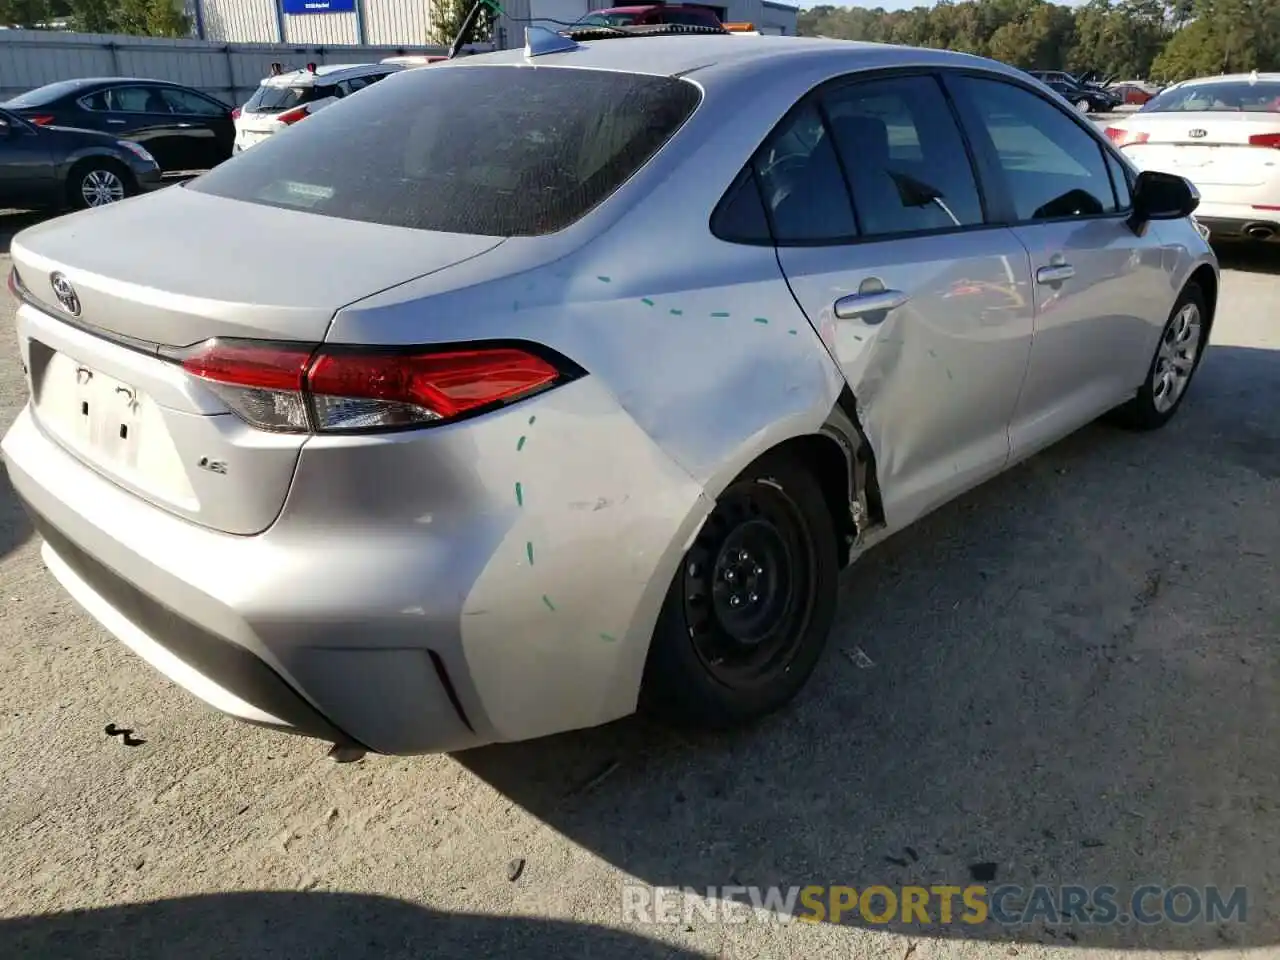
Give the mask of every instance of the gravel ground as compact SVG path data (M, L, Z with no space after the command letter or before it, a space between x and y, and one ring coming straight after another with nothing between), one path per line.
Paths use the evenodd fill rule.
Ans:
M884 544L850 571L828 657L796 707L745 733L686 740L629 720L602 729L456 755L332 764L317 744L239 725L208 712L103 633L63 595L39 562L37 538L0 482L0 681L5 697L0 743L0 956L89 958L630 956L783 958L1078 955L1081 951L1275 951L1280 923L1274 904L1280 859L1280 745L1277 564L1280 548L1280 255L1228 256L1215 341L1181 414L1165 432L1139 437L1094 425ZM966 884L976 863L1005 883L1247 885L1248 923L1101 927L822 924L625 923L621 884ZM25 400L7 302L0 318L0 423L7 425ZM0 215L0 251L27 217ZM137 746L103 734L108 723L132 730Z

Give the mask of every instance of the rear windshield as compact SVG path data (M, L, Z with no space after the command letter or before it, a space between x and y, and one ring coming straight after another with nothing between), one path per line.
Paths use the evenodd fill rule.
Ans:
M312 85L294 87L260 86L245 105L243 111L249 113L272 113L281 112L333 94L332 88L319 88Z
M5 102L4 106L12 108L24 108L42 106L50 103L66 95L77 92L85 87L84 81L71 80L50 83L19 95Z
M1165 91L1147 102L1140 112L1212 112L1216 111L1237 112L1280 112L1280 81L1241 82L1214 82L1181 86Z
M400 73L326 109L191 182L189 189L214 195L341 218L428 230L492 236L527 236L555 232L579 219L646 163L694 111L701 95L692 83L674 78L571 68L538 69L519 66L451 65Z

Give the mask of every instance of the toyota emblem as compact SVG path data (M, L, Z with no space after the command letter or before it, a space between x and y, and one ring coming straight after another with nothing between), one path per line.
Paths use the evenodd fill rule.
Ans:
M50 275L50 283L54 294L60 306L71 315L78 317L81 312L81 303L74 287L62 273L55 272Z
M1189 137L1198 139L1207 136L1207 130L1200 128L1196 128L1189 130L1188 135Z

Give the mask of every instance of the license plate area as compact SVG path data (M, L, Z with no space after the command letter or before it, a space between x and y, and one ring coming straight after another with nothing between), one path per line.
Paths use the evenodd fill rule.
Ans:
M152 402L147 395L134 386L32 339L30 346L32 385L37 413L42 424L88 460L126 472L136 471L147 430L146 413Z

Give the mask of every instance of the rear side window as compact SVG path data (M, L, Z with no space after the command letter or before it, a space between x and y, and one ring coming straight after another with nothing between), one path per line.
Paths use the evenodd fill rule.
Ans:
M764 204L772 224L774 238L780 243L816 244L841 242L856 236L857 229L838 158L816 107L811 102L794 112L778 128L754 158L755 169Z
M360 97L317 113L284 136L272 138L191 182L190 189L213 195L340 218L427 230L493 236L532 236L563 229L587 213L643 166L689 117L701 99L697 86L676 78L570 68L545 69L497 66L449 66L406 72L366 89Z
M851 187L862 236L876 236L949 229L982 224L984 217L976 182L958 126L936 80L926 75L854 83L828 94L823 100L830 128Z
M259 86L244 107L244 112L253 113L271 113L282 112L318 99L317 87L313 86L283 87L273 86ZM331 92L323 95L329 96Z

